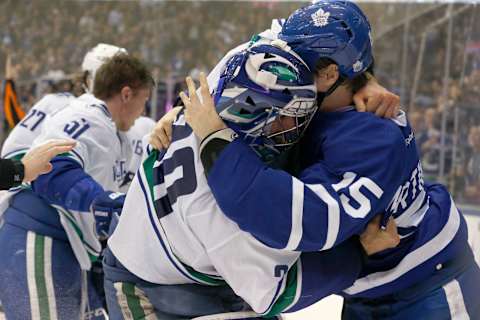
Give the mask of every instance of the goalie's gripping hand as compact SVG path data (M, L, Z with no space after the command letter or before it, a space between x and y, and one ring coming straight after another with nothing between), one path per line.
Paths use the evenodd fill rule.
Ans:
M98 235L100 239L107 239L111 220L113 216L120 216L123 206L125 199L125 194L116 192L106 191L96 197L93 201L91 206L91 210L95 216L97 236Z

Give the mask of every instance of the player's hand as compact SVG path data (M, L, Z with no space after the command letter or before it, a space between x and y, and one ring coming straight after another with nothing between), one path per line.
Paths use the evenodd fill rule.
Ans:
M209 88L205 73L200 73L200 98L197 94L195 85L191 77L186 77L186 81L188 88L189 96L187 97L185 93L181 92L180 96L185 106L185 117L186 121L190 126L198 137L202 140L212 133L219 130L228 128L219 116L216 110L213 99L210 94Z
M21 161L24 166L24 182L29 182L36 179L39 175L49 173L52 168L50 161L59 154L67 152L72 150L76 143L74 140L68 140L51 140L35 147L28 151L22 159Z
M373 77L365 86L354 95L353 100L356 106L357 111L362 112L371 112L376 114L377 116L387 118L395 118L400 110L400 97L397 95L389 91L378 83Z
M360 236L360 241L364 249L368 255L372 255L381 251L392 248L396 247L400 242L400 238L397 231L397 227L395 222L393 218L390 218L387 225L385 231L380 228L381 219L382 215L378 215L373 219L371 220L364 231Z
M173 108L168 112L158 121L150 134L149 140L149 144L153 146L155 149L159 150L163 149L167 149L171 142L172 138L172 130L173 124L179 112L181 111L182 107L178 106Z
M93 201L91 206L91 210L94 215L96 223L96 228L97 234L101 240L106 239L109 235L108 230L109 232L110 223L113 217L120 216L123 206L125 199L125 193L116 193L109 191L105 191L96 197Z

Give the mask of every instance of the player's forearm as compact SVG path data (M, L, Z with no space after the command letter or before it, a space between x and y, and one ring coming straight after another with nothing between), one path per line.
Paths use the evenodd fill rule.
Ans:
M89 176L77 162L67 157L58 157L52 160L53 170L47 174L39 176L39 178L32 183L32 190L51 204L59 205L67 209L82 211L90 211L90 207L92 202L95 197L104 191L102 187L90 176Z
M331 187L342 179L320 162L307 170L302 174L301 180L293 177L285 171L272 169L262 162L248 146L239 140L231 143L217 141L218 146L212 145L212 152L205 152L206 148L202 150L202 159L207 168L211 166L208 175L209 185L220 207L227 217L236 222L243 231L250 233L261 242L273 248L302 251L311 251L326 250L344 241L353 235L361 233L366 223L384 204L385 199L378 200L379 193L368 192L362 199L370 204L366 207L350 208L348 200L347 209L340 199L341 195ZM356 218L357 209L363 211L362 219ZM208 154L212 157L209 165L205 160ZM349 208L356 212L350 213L346 211Z
M322 213L328 210L327 206L313 194L314 199L304 199L302 182L283 171L270 168L261 161L251 148L240 140L236 140L223 149L208 176L208 181L213 194L226 216L237 223L242 230L250 233L260 241L273 248L306 251L316 251L323 247L328 227L327 215ZM302 215L314 220L315 232L298 233L302 228ZM299 237L301 241L301 246L290 247L292 240ZM307 239L306 235L314 235L313 239ZM302 191L302 195L296 195L298 190ZM308 213L304 212L304 208L310 211Z
M323 184L317 180L313 190L301 181L282 170L274 170L261 161L251 148L239 140L231 143L218 139L216 143L210 143L211 152L206 152L207 146L202 149L202 162L207 169L209 185L220 207L227 217L236 222L243 231L248 232L260 241L273 248L301 251L311 251L326 250L348 238L362 229L362 224L357 221L351 221L340 226L340 215L349 216L344 213L340 205L339 196L329 186L337 181Z

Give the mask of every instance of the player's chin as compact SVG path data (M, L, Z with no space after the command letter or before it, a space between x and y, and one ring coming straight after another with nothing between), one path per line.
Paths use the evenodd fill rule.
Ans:
M129 122L127 123L122 123L122 124L118 126L118 130L124 132L125 132L129 131L132 126L133 126L134 122Z

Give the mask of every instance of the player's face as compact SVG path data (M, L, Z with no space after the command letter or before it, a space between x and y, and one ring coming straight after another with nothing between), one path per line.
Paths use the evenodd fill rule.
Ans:
M142 88L134 91L132 95L125 105L122 115L121 123L117 126L120 131L128 131L133 125L136 119L142 115L144 111L145 105L148 100L150 96L150 88Z
M289 116L279 115L266 129L266 134L272 137L276 143L281 144L287 143L285 135L279 133L287 132L291 130L296 127L296 123L295 118Z

